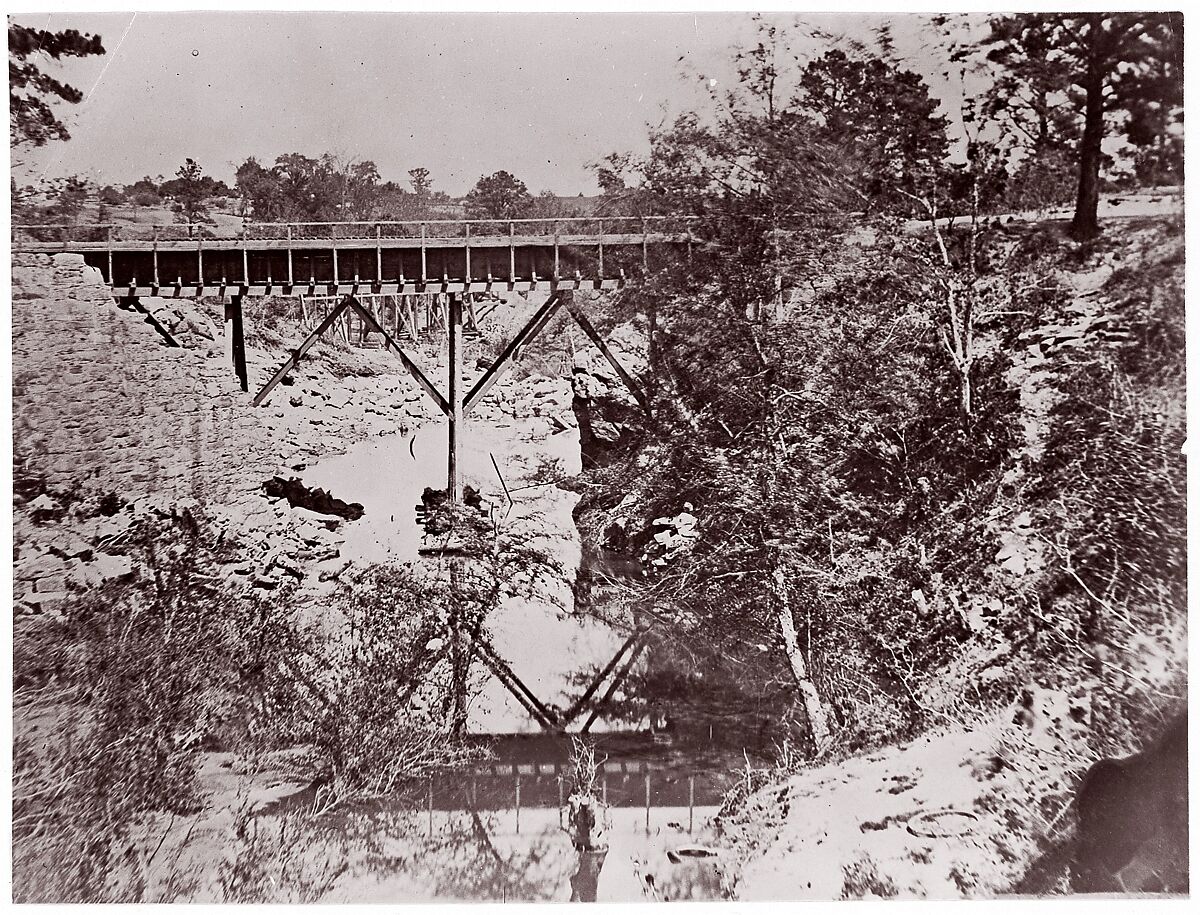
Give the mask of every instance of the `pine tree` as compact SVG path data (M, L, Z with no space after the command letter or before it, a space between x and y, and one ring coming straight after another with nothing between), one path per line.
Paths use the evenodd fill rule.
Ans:
M79 90L44 73L37 63L38 57L58 61L65 57L83 57L105 53L100 36L81 33L72 29L56 33L15 24L10 20L8 32L10 59L10 146L15 149L21 146L41 147L51 140L68 140L70 136L67 126L55 115L53 104L57 100L77 105L84 96Z
M1009 76L1032 88L1034 98L1048 98L1061 85L1084 121L1078 148L1078 181L1072 233L1078 239L1090 239L1100 232L1097 215L1104 141L1116 112L1124 112L1127 120L1144 127L1152 120L1138 114L1161 112L1182 101L1182 15L1175 13L1101 13L1055 14L1030 13L996 18L985 44L992 46L988 56L1005 67ZM1133 137L1145 142L1144 134Z

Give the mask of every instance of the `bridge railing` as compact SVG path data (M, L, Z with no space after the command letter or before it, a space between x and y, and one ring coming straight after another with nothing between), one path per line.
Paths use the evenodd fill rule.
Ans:
M351 241L363 243L387 239L455 239L469 245L471 238L571 236L587 238L617 235L640 236L689 236L698 228L699 217L687 216L605 217L585 217L449 220L445 219L390 221L244 223L222 226L180 224L60 224L12 225L12 246L18 249L24 244L60 244L66 247L79 243L102 245L107 242L175 243L193 241L200 245L205 241L328 241L332 243Z

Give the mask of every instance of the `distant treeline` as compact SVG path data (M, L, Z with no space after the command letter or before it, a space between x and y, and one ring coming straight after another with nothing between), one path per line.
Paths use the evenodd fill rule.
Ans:
M31 222L78 222L88 208L102 220L116 207L170 208L181 223L209 223L212 209L261 222L414 220L448 218L551 218L587 215L595 208L595 198L561 197L548 190L532 195L524 183L505 170L481 178L465 197L455 198L435 188L428 168L409 169L407 186L382 179L374 162L325 154L317 158L289 152L267 166L250 156L236 170L233 186L203 173L200 164L189 157L172 178L146 176L128 185L100 185L79 176L43 182L38 187L12 185L14 210L21 220Z

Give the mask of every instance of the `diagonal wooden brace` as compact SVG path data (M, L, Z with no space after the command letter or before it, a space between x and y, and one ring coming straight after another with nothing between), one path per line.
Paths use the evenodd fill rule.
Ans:
M591 714L580 729L580 733L587 733L592 725L615 694L617 690L628 676L646 645L645 641L638 641L629 653L626 661L615 675L604 695L593 709Z
M576 308L573 302L566 305L568 312L585 333L601 352L634 397L647 416L651 416L651 410L649 402L641 387L620 363L585 314Z
M474 640L474 647L486 665L497 678L545 730L560 732L562 727L551 710L543 704L515 674L503 660L499 658L487 643L478 638Z
M562 715L562 720L564 725L568 724L576 718L591 698L617 666L627 651L634 647L645 634L645 630L637 630L623 643L608 663L597 675L585 691Z
M302 358L321 336L341 315L349 306L351 299L349 297L333 309L280 367L258 393L252 402L254 406L260 405L269 395L272 391L299 363Z
M419 365L388 333L379 323L373 315L356 300L352 296L349 300L350 305L366 324L382 335L386 344L399 358L406 369L439 409L447 416L450 411L450 405L424 373Z
M476 383L468 393L463 403L463 414L469 413L501 377L511 369L522 349L530 343L550 321L562 303L561 293L555 292L545 302L508 345L499 358Z

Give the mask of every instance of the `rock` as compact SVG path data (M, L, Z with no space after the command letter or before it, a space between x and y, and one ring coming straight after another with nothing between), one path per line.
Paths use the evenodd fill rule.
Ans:
M341 557L317 563L318 577L318 581L323 582L334 580L340 577L350 565L350 560Z
M65 511L61 505L47 494L43 493L28 503L26 507L32 513L35 520L44 520L59 517Z
M36 607L39 613L51 613L59 611L71 600L71 594L64 590L57 591L40 591L33 595L27 595L33 599L30 603Z
M48 552L34 552L17 562L14 568L14 578L23 581L32 581L45 576L60 574L65 574L68 569L68 565L63 559Z
M94 561L75 563L68 574L70 582L82 588L91 588L100 586L108 582L124 578L133 573L133 563L128 557L103 554L98 555Z
M55 574L41 577L37 579L34 586L40 601L42 595L60 593L65 593L67 589L67 574Z
M46 544L50 552L65 559L79 558L85 561L91 561L93 554L93 549L91 545L71 532L65 530L56 533L54 537L48 540Z
M308 487L295 477L285 480L281 477L277 476L263 483L263 491L272 498L285 498L292 507L302 507L321 514L338 516L350 520L356 520L364 514L364 507L358 503L348 503L334 497L324 489Z

